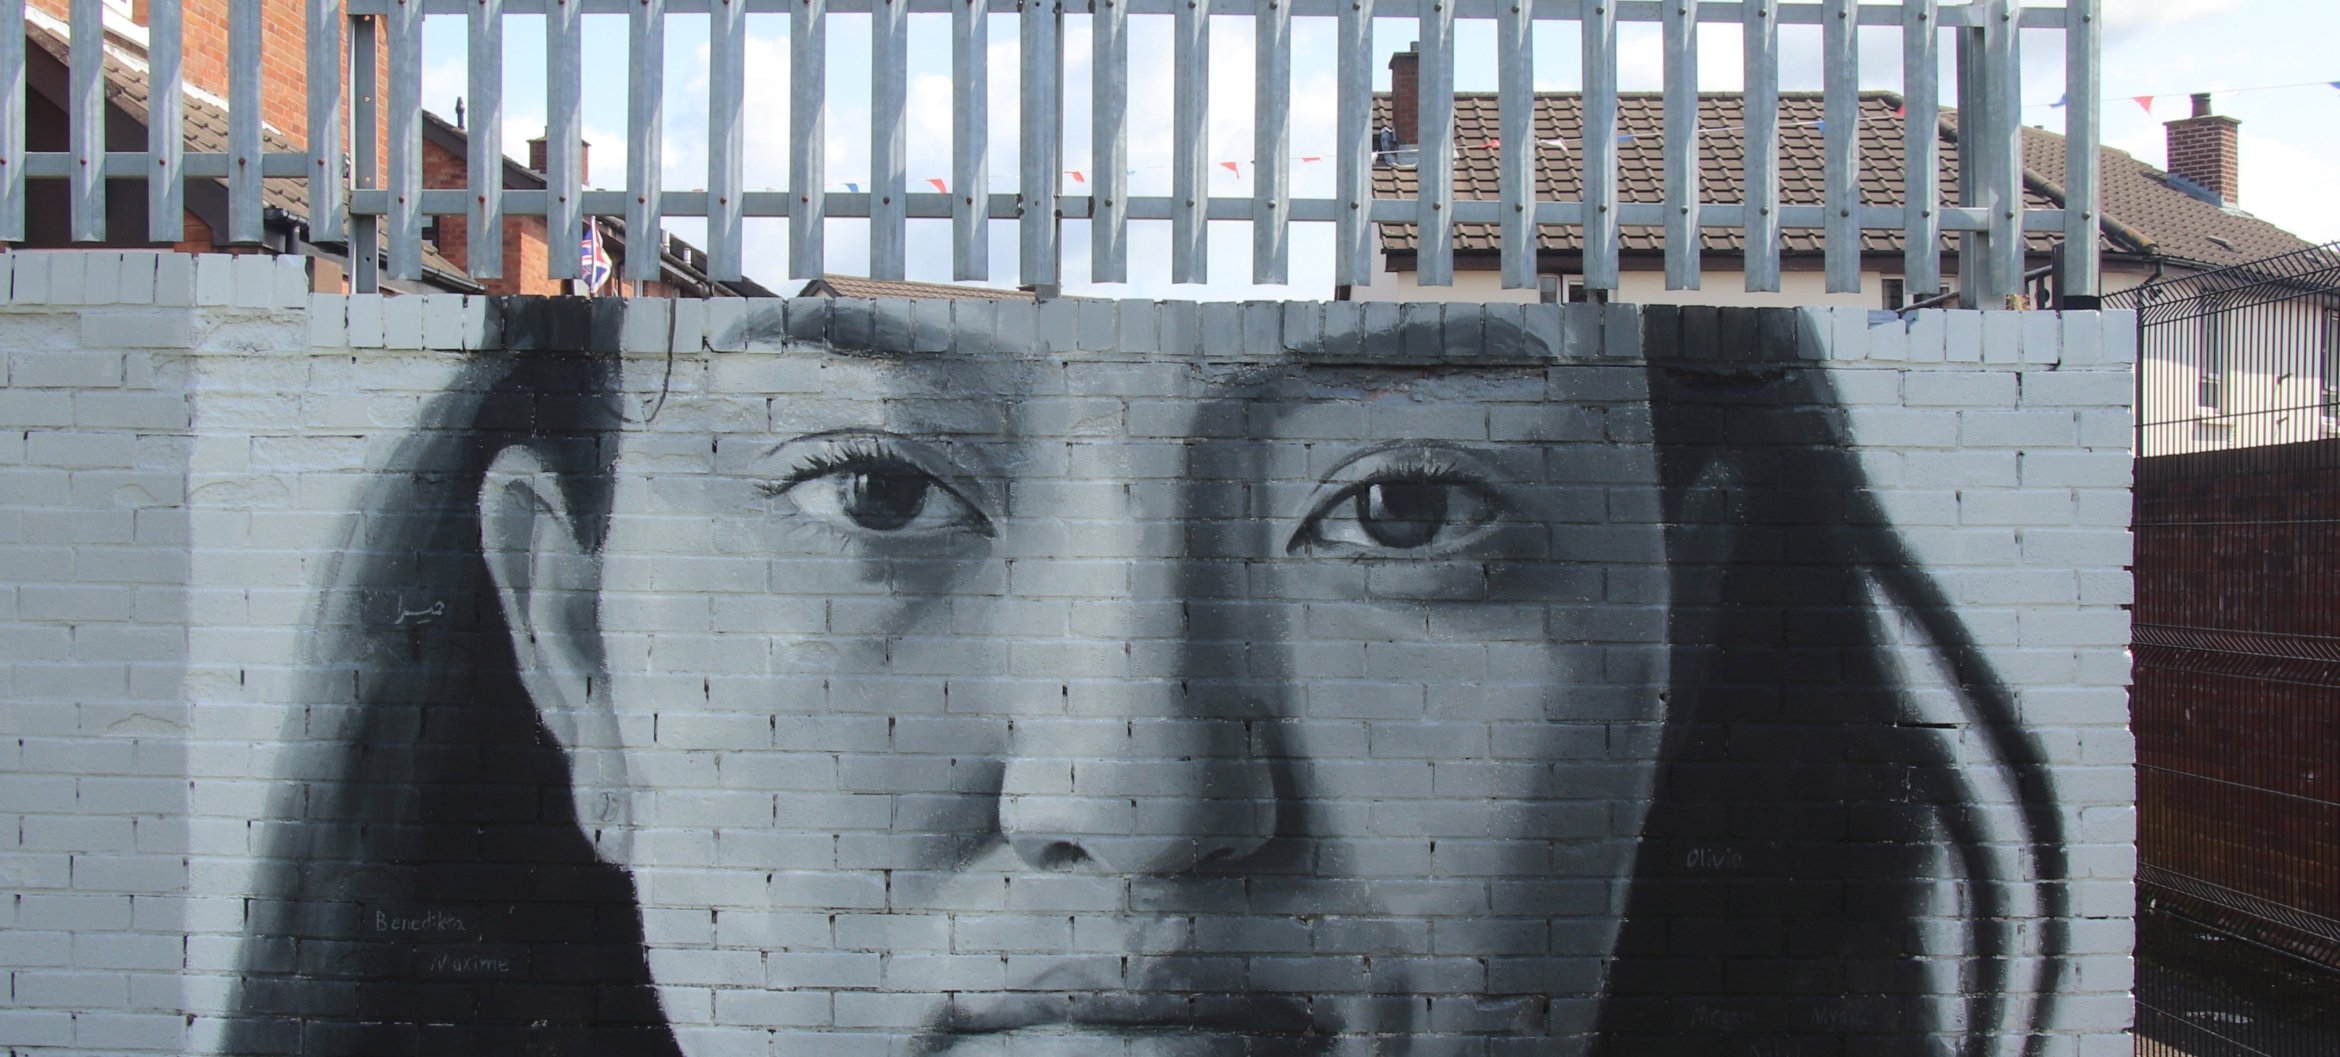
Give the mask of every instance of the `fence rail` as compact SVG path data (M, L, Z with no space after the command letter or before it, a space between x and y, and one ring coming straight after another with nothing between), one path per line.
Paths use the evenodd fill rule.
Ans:
M2140 349L2136 405L2137 453L2146 456L2340 438L2340 242L2210 271L2175 275L2105 296L2106 306L2138 312Z
M955 279L989 280L988 220L1018 222L1020 282L1045 288L1061 282L1061 220L1091 221L1093 281L1126 279L1131 221L1170 221L1173 282L1205 282L1208 222L1249 221L1255 282L1287 278L1291 223L1333 225L1337 284L1367 284L1374 269L1373 224L1414 222L1423 234L1417 273L1426 286L1452 283L1454 223L1499 224L1504 285L1536 284L1535 225L1583 228L1586 286L1616 289L1622 226L1664 227L1668 288L1699 285L1699 230L1743 230L1749 290L1778 290L1782 230L1824 230L1828 290L1859 289L1861 230L1904 231L1908 290L1918 297L1941 289L1939 237L1959 234L1966 301L1987 306L2023 291L2025 232L2063 232L2062 290L2087 298L2098 291L2099 0L2029 7L2020 0L1896 0L1003 0L347 0L308 0L310 68L350 61L351 79L311 78L306 151L264 153L259 122L259 0L232 0L231 149L184 153L176 135L153 135L144 154L104 150L98 26L104 0L73 0L71 151L26 152L22 4L0 17L0 239L23 237L26 177L72 180L74 239L104 238L104 180L149 177L151 238L179 238L176 178L228 177L232 240L259 240L262 178L307 177L313 238L349 241L358 289L373 289L378 247L393 278L420 277L423 217L468 216L475 275L496 276L499 217L546 216L551 231L576 231L582 216L625 216L630 232L656 231L664 217L705 217L712 278L740 279L745 219L787 217L791 273L820 274L828 219L869 220L872 274L903 278L908 220L950 220ZM500 128L504 19L542 16L550 151L546 189L500 188L500 135L471 135L467 189L424 189L420 137L422 24L429 16L467 19L473 128ZM1906 204L1863 203L1855 175L1860 26L1901 31L1909 122L1929 130L1938 112L1941 34L1953 35L1963 165L1954 203L1942 200L1932 135L1909 136ZM1580 200L1544 200L1534 193L1532 25L1578 23L1586 107ZM1697 24L1742 26L1749 117L1744 202L1708 202L1698 193ZM625 14L632 79L627 119L629 170L624 191L585 191L576 150L582 74L580 16ZM1372 31L1375 19L1415 19L1422 47L1418 194L1406 199L1373 196ZM950 193L911 192L903 165L907 15L950 14L955 156ZM1175 58L1173 194L1129 195L1124 172L1130 15L1170 15ZM1616 128L1619 25L1663 26L1668 151L1662 201L1620 201ZM748 192L742 145L745 15L787 15L792 48L791 157L784 190ZM665 28L668 15L706 15L709 25L708 171L705 191L663 189L658 168ZM1206 153L1212 19L1254 21L1256 184L1248 198L1212 195ZM827 192L823 145L826 26L835 14L871 17L871 190ZM1337 32L1336 195L1293 197L1288 154L1293 20L1331 20ZM1783 26L1821 26L1828 176L1822 205L1780 204L1779 33ZM1502 133L1498 198L1453 196L1455 22L1494 22ZM2021 49L2023 30L2061 30L2065 44L2066 208L2026 209L2022 192ZM986 88L990 14L1014 16L1019 38L1019 174L1013 193L988 188ZM1094 74L1090 114L1099 181L1079 194L1062 187L1065 15L1087 15ZM178 118L180 0L149 2L155 129ZM629 278L657 278L657 254L629 254ZM375 103L387 92L388 147L377 148ZM554 253L551 276L574 277L577 262ZM336 152L346 121L351 157Z

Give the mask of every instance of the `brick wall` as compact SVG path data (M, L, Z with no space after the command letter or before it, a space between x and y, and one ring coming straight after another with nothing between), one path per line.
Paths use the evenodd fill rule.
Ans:
M1391 76L1391 116L1392 128L1400 144L1414 144L1419 142L1419 69L1420 57L1418 51L1410 49L1392 54L1389 65Z
M505 218L501 278L475 278L492 295L556 295L565 284L547 277L545 218L513 216ZM425 139L423 154L423 178L425 188L463 188L468 182L468 159ZM471 271L467 216L447 215L436 218L436 246L441 254L458 267Z
M2126 1056L2135 805L2126 717L2129 317L2113 314L1728 312L1600 306L528 300L306 295L294 261L147 254L17 253L0 262L8 383L0 392L0 670L16 896L0 919L13 990L0 1041L22 1053L360 1053L627 1046L859 1054L953 1041L999 1053L1165 1040L1201 1050L1386 1044L1498 1051L1728 1053L1757 1036L1801 1052L1891 1052L2036 1032L2053 1054Z
M2218 194L2230 203L2239 202L2239 120L2224 116L2198 116L2166 124L2168 170Z

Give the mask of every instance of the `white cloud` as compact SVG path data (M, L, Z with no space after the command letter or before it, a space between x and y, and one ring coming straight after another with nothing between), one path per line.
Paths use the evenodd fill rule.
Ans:
M2313 149L2276 136L2254 134L2246 125L2239 150L2245 163L2241 204L2256 215L2310 242L2340 241L2340 202L2330 191L2340 184L2340 160L2329 148Z
M2103 0L2103 12L2108 34L2120 34L2158 27L2178 25L2231 13L2243 7L2246 0Z

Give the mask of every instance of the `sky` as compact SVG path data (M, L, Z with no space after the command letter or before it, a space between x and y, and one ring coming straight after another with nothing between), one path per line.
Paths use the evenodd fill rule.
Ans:
M2158 166L2165 161L2163 122L2190 114L2190 93L2211 91L2214 111L2241 119L2241 207L2312 242L2340 240L2340 114L2340 4L2330 0L2104 0L2103 141ZM1331 296L1333 251L1330 225L1293 225L1289 284L1261 287L1250 282L1251 233L1242 221L1212 224L1207 284L1172 285L1167 222L1131 223L1128 284L1090 284L1086 222L1064 223L1062 277L1066 293L1208 300ZM1215 18L1210 33L1210 192L1245 199L1252 193L1253 47L1248 18ZM1128 148L1131 194L1170 194L1172 53L1166 15L1130 17ZM1290 191L1296 198L1333 195L1333 25L1330 19L1295 19ZM667 30L661 171L668 190L706 186L706 17L673 14ZM746 182L751 191L785 186L789 152L787 18L751 14L748 25ZM911 16L907 178L914 191L951 174L952 92L948 15ZM865 16L832 15L828 32L827 188L868 187L869 31ZM624 16L586 16L584 117L593 187L620 188L625 174L628 62ZM522 159L544 122L542 21L515 15L506 20L503 139L507 153ZM992 191L1011 192L1017 175L1018 45L1014 16L993 16L988 70ZM1090 169L1088 17L1065 17L1065 192L1082 193ZM433 16L425 26L425 107L447 117L467 90L465 20ZM2064 83L2062 36L2054 31L2025 32L2025 122L2061 131ZM1579 40L1573 22L1537 26L1534 75L1538 90L1579 89ZM804 277L789 277L785 220L748 220L746 273L775 291L792 293ZM1626 25L1620 29L1620 88L1630 91L1661 88L1663 65L1657 25ZM1493 23L1464 20L1457 25L1457 90L1494 90ZM1737 27L1708 25L1701 30L1700 88L1711 92L1741 87ZM950 282L949 221L909 224L908 278ZM1821 88L1817 27L1784 27L1781 87L1791 90ZM1902 74L1898 31L1868 28L1860 42L1863 87L1899 89ZM832 219L825 241L828 272L867 274L867 223ZM1387 90L1387 56L1417 38L1413 19L1382 19L1374 27L1376 90ZM1016 282L1016 227L996 220L991 233L991 283ZM674 217L668 229L704 245L704 222Z

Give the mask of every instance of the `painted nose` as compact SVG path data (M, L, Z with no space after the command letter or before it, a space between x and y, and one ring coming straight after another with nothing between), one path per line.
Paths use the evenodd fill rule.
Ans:
M1249 725L1236 719L1182 717L1151 710L1122 717L1070 717L1018 722L1014 753L1004 770L999 809L1000 827L1007 842L1024 864L1038 870L1136 875L1169 875L1233 865L1256 852L1273 836L1277 812L1271 777L1251 750Z
M1273 777L1259 750L1264 741L1256 696L1229 674L1204 672L1206 656L1223 652L1197 640L1178 601L1129 598L1081 602L1066 656L1098 669L1069 675L1054 687L1042 684L1015 719L998 802L999 825L1006 841L1027 866L1039 870L1137 875L1170 875L1231 865L1256 853L1276 832L1278 808Z

